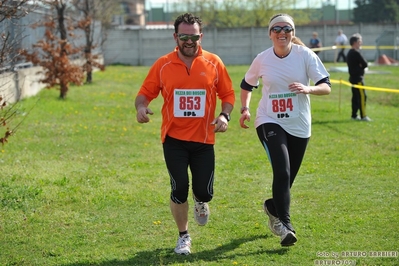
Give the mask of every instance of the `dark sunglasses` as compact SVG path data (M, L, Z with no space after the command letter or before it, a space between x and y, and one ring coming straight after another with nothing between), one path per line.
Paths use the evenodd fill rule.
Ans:
M286 33L292 32L293 30L294 29L290 26L285 26L283 27L279 26L276 26L272 27L271 31L273 31L275 33L281 33L279 32L284 31Z
M195 42L199 40L200 39L200 35L192 35L182 34L178 34L178 38L182 41L188 41L189 39L193 42Z

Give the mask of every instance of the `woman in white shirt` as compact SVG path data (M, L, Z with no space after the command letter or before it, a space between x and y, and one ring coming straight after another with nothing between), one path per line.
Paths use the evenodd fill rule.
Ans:
M259 79L262 79L262 97L259 103L256 114L255 125L259 139L266 152L273 170L272 198L268 199L264 202L264 209L269 218L269 227L274 234L280 237L282 246L292 246L297 240L290 216L290 190L301 164L311 133L311 115L309 94L318 95L330 94L331 86L328 73L318 56L295 37L295 25L292 18L286 14L277 14L270 19L269 26L269 36L273 43L272 47L261 52L253 61L241 83L241 111L240 124L242 128L248 128L244 121L250 121L250 103L252 89L259 87ZM314 86L310 86L310 80L314 82Z

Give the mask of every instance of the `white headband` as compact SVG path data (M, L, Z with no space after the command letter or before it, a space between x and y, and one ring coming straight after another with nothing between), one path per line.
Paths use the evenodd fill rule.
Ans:
M285 22L291 25L294 30L295 30L295 25L293 21L289 16L285 15L281 15L276 17L270 21L268 30L270 35L271 28L277 23L281 22Z

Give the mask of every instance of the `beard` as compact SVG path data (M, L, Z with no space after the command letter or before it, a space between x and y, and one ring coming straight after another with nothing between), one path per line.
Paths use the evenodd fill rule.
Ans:
M192 57L196 56L196 55L198 51L198 47L197 43L193 43L189 44L186 43L181 45L178 44L178 47L181 54L186 57Z

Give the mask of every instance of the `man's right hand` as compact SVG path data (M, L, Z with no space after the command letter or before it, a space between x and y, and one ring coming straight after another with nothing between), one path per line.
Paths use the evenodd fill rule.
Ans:
M147 114L153 115L153 112L147 107L142 107L137 110L137 114L136 117L138 122L141 123L146 123L150 121L149 116Z

